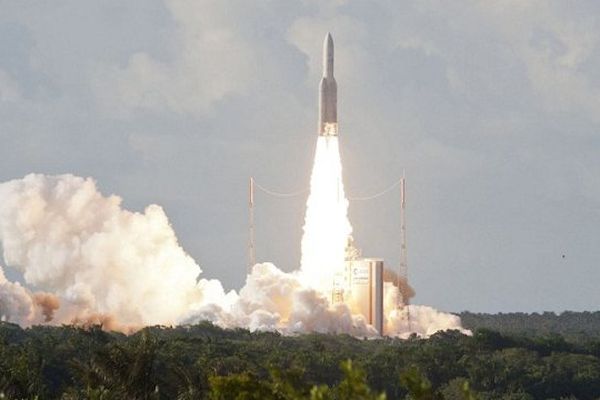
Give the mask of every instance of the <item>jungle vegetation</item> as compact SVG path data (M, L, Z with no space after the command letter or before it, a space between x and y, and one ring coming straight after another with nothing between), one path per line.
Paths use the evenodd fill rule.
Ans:
M251 332L242 329L224 330L206 322L191 326L167 327L149 327L131 335L104 331L98 326L84 328L72 326L38 326L26 329L6 322L0 324L0 398L17 399L320 399L557 399L565 398L590 399L600 398L600 340L593 335L570 340L555 332L531 333L504 333L476 326L471 337L455 331L440 332L427 339L412 337L406 340L390 339L365 340L345 335L308 334L290 337L271 332Z

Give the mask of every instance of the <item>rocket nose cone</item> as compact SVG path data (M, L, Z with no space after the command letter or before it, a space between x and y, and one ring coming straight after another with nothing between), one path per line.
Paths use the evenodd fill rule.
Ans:
M333 40L331 35L332 34L328 32L325 38L323 46L323 75L327 77L333 76L333 67L334 49Z
M330 32L328 32L324 40L324 47L327 48L332 47L333 45L333 41L332 36Z

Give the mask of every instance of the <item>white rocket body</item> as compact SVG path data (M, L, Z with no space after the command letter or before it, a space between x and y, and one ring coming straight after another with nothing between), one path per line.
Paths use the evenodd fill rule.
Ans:
M334 47L332 37L329 32L325 39L323 49L323 76L320 83L319 98L320 113L319 124L319 136L337 136L337 84L334 77Z

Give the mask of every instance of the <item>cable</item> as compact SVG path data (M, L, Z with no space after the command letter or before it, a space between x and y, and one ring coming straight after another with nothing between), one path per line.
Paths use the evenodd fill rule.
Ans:
M265 193L275 197L286 198L295 197L306 193L310 190L306 188L298 191L287 193L273 191L266 188L258 183L254 179L254 185L259 189ZM356 197L348 197L348 201L365 201L374 199L382 196L388 193L401 184L403 178L401 178L395 182L391 185L385 189L373 195L368 196Z
M299 191L289 193L285 193L272 191L262 186L255 181L254 180L254 185L261 190L266 193L272 196L284 198L295 197L308 192L310 190L306 189L303 189Z
M402 182L403 178L401 178L387 188L383 190L382 191L370 196L358 197L348 197L349 202L350 201L362 201L371 200L377 198L386 194L392 190L396 187Z

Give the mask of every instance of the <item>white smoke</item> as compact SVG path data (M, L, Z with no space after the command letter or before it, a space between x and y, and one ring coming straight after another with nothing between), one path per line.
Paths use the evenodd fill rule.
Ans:
M439 331L448 330L458 330L465 334L472 334L469 330L463 329L460 318L453 314L442 312L431 307L422 305L411 305L402 308L398 308L400 293L398 287L389 282L384 282L384 311L385 317L384 332L388 335L393 336L397 336L405 338L414 333L420 336L427 337Z
M17 321L27 324L48 322L52 320L55 312L59 307L60 303L58 298L52 294L43 292L39 292L33 293L18 282L10 282L6 277L3 269L0 265L0 321Z
M5 276L2 268L0 265L0 321L21 321L33 319L34 313L34 307L30 292L18 283L9 282Z
M212 300L226 297L219 282L202 280L197 286L196 279L202 270L181 248L162 208L155 205L148 206L143 213L128 212L120 207L121 199L116 196L104 197L97 191L94 181L69 175L51 177L40 175L29 175L22 179L0 184L0 235L6 263L22 272L26 283L37 289L51 292L60 297L68 307L62 309L63 318L86 318L86 315L105 314L112 315L130 325L168 324L177 322L177 317L193 305L205 301L204 293L209 293Z
M328 299L319 292L311 288L304 286L296 273L286 273L280 270L270 263L262 263L254 266L236 300L228 310L211 305L187 318L186 322L193 322L203 319L207 319L225 327L243 327L253 330L275 330L288 334L307 332L329 332L348 333L358 336L376 336L377 332L367 324L361 315L352 315L349 309L344 305L330 306Z
M197 279L202 270L181 247L163 210L157 205L149 205L142 214L120 208L121 199L116 196L105 197L97 189L94 181L71 175L49 176L31 174L21 179L0 184L0 241L6 266L22 272L24 284L8 281L0 268L0 318L26 325L37 323L103 323L106 327L128 331L145 325L191 323L206 319L224 327L242 327L254 330L275 330L288 334L316 331L346 333L358 336L375 336L377 332L359 315L353 315L345 304L331 305L327 297L303 282L299 273L285 273L268 263L255 265L240 293L225 292L218 280ZM436 330L461 327L456 318L425 307L413 307L415 316L412 330L426 336ZM397 335L405 331L391 313L387 323L388 333Z

